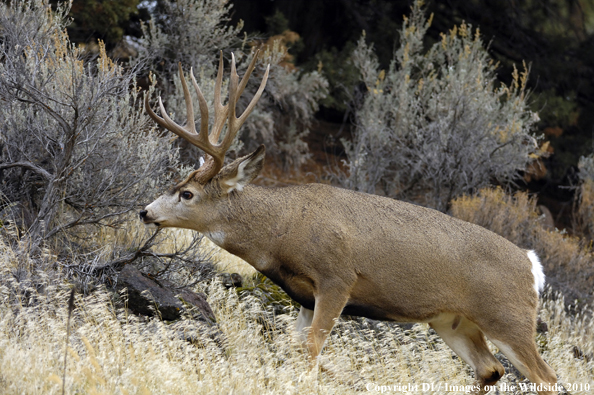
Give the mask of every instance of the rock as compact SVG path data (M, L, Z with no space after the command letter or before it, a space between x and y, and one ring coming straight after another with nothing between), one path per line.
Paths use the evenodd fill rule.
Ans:
M190 305L192 309L197 309L200 314L205 318L209 320L213 323L216 321L215 318L214 313L206 300L206 295L187 290L185 290L178 294L178 298L183 302Z
M591 353L585 353L577 346L573 346L572 350L574 358L578 359L582 359L586 361L587 362L593 361L594 359L594 355Z
M548 327L547 323L543 321L539 316L537 319L537 329L536 327L537 333L544 334L548 332Z
M148 316L155 315L155 309L163 320L173 321L181 317L183 311L190 311L196 320L202 321L208 324L214 324L215 320L214 313L207 302L204 294L198 293L188 290L176 290L171 284L166 281L158 281L147 276L131 265L126 265L119 274L116 288L119 290L127 289L127 308L136 314Z
M241 275L237 273L224 273L220 275L222 283L226 288L238 288L243 286L243 279Z

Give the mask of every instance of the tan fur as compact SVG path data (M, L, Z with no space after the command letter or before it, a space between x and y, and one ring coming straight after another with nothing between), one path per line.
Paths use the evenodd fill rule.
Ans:
M302 306L296 327L306 338L306 345L313 364L338 316L346 314L393 321L429 323L452 349L474 368L477 380L483 386L495 383L503 373L503 367L490 353L485 341L485 335L496 343L522 373L535 383L556 383L556 374L538 355L534 341L538 300L537 288L543 277L535 254L530 260L526 252L503 238L481 227L454 218L437 211L395 200L319 184L311 184L281 188L265 188L248 185L262 169L265 152L264 147L221 168L226 148L263 90L267 73L254 100L239 118L235 117L235 108L220 104L221 59L217 81L214 130L209 138L206 104L194 80L203 120L199 134L195 131L193 112L188 110L188 121L185 127L173 124L161 104L162 119L153 113L146 98L146 109L155 121L201 148L213 158L172 190L149 205L139 214L146 224L193 229L206 235L217 245L242 258L281 287ZM246 76L239 84L233 60L229 102L235 103L245 84ZM233 126L220 145L215 145L227 115ZM192 104L180 67L180 73L189 110ZM254 69L253 60L246 75Z

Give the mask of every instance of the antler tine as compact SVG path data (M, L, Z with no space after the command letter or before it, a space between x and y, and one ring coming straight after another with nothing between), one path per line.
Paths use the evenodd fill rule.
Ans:
M238 95L238 75L236 69L235 58L232 52L232 57L229 88L228 109L228 121L226 133L220 145L222 151L224 152L229 149L241 125L236 123L237 119L235 114Z
M211 134L210 139L211 143L217 144L225 122L227 120L229 108L229 104L222 106L220 99L223 69L223 61L222 50L221 52L219 67L215 89L215 125ZM241 96L254 69L259 54L259 50L257 50L254 55L241 81L238 86L237 92L235 96L237 98ZM234 55L232 53L232 68L235 67ZM229 98L231 100L231 94ZM235 70L235 75L237 74Z
M198 97L199 106L201 117L200 135L203 136L204 140L208 143L208 138L204 138L204 136L208 136L208 129L209 115L208 106L206 101L197 83L193 73L192 67L190 70L190 74L192 81L194 87Z
M223 72L223 53L224 52L220 51L220 55L219 64L215 86L214 98L214 102L215 118L213 128L209 139L212 144L217 144L224 125L227 118L228 105L222 105L221 100L221 95Z
M229 120L228 129L221 146L226 150L229 148L238 131L255 107L262 94L266 84L269 72L270 65L268 65L264 76L258 90L247 107L242 114L238 117L235 116L235 107L238 95L236 94L240 87L230 85L229 103L232 106L229 112ZM231 81L235 78L235 84L237 84L238 77L235 68L235 63L233 57ZM253 59L245 76L249 76L248 71L251 75L251 72L255 63ZM231 97L235 96L232 104Z
M234 56L232 53L231 72L229 87L229 99L226 105L221 104L221 92L223 73L223 57L221 53L215 86L214 102L215 118L212 133L208 134L208 107L205 99L197 83L192 69L190 69L190 76L195 90L198 97L201 120L200 130L197 134L194 122L194 112L192 100L180 62L178 66L186 104L187 118L187 124L183 127L175 123L168 115L159 96L158 101L162 117L158 116L151 108L149 102L149 94L145 95L145 108L150 117L162 127L171 131L204 151L208 156L205 163L191 176L197 180L208 181L220 170L224 162L224 158L239 129L253 109L261 96L267 81L269 71L268 67L258 90L246 109L240 117L236 117L236 106L238 98L245 88L256 63L258 53L257 51L240 83ZM227 131L222 142L217 144L226 121L228 121Z
M149 95L147 92L145 95L145 109L151 118L158 124L162 127L166 129L170 129L168 124L164 119L160 117L154 112L150 106L149 99Z
M239 98L242 94L246 86L250 76L255 67L255 65L259 55L260 50L256 50L252 60L249 65L239 85L238 92L238 96Z
M151 118L164 128L169 130L177 135L182 138L187 139L194 144L194 140L191 134L181 126L177 124L168 116L166 111L164 107L160 95L158 98L159 106L160 110L163 115L163 118L159 116L151 109L149 104L148 95L145 95L145 108Z
M235 126L236 112L236 107L238 96L238 81L239 77L237 73L236 66L235 58L233 53L231 53L232 60L231 65L229 88L228 108L228 118L227 131L224 138L223 142L221 146L225 147L228 140L232 142L238 130Z
M255 106L259 100L265 88L270 69L270 65L268 65L264 76L258 90L247 107L242 114L238 119L238 129L242 125L253 110Z
M184 96L186 101L187 117L187 125L183 127L174 122L168 115L160 96L158 98L159 107L162 115L162 117L159 116L151 109L148 95L145 96L145 108L150 117L162 127L169 130L179 136L187 140L192 144L204 150L208 150L208 147L204 147L199 134L196 133L194 123L193 107L190 94L180 65L179 64L180 75L184 92Z
M187 131L196 135L196 131L194 121L194 115L192 99L186 82L182 68L181 62L178 62L178 66L180 78L182 85L186 106L186 110L187 122L184 128ZM162 109L163 114L165 109Z

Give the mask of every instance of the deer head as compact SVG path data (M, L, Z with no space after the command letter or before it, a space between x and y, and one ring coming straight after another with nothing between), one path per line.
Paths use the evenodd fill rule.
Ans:
M259 88L244 112L236 117L236 103L244 90L257 61L258 51L254 56L243 78L239 82L234 55L232 54L228 104L221 104L221 91L223 72L223 57L221 53L215 86L214 105L214 122L209 133L209 110L205 99L190 68L190 76L198 98L200 113L200 132L196 131L193 104L181 64L179 64L179 72L185 98L187 114L186 126L182 126L174 122L167 113L159 96L159 106L162 117L158 116L150 107L148 95L145 96L145 108L151 118L164 128L174 133L204 151L206 156L202 165L190 174L187 178L140 212L140 217L145 223L163 227L180 227L201 230L205 229L201 225L209 222L208 214L213 212L210 207L234 191L240 191L258 175L264 163L265 149L263 145L252 153L224 166L224 158L239 130L258 102L266 85L270 66L268 66ZM226 123L226 132L221 140L221 134ZM197 210L198 204L201 209Z

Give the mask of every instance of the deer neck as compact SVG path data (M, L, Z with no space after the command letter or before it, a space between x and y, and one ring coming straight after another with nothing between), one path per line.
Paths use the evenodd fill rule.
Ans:
M233 193L227 197L215 203L214 215L204 229L197 229L218 246L247 261L260 270L263 265L265 251L270 251L270 241L283 234L288 222L282 219L286 216L284 200L281 194L275 193L276 189L248 185L240 193Z

